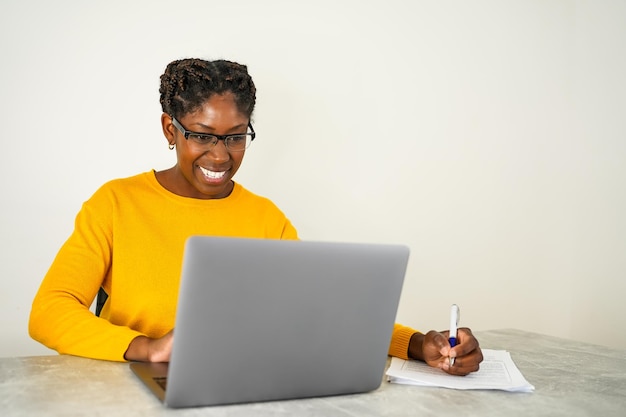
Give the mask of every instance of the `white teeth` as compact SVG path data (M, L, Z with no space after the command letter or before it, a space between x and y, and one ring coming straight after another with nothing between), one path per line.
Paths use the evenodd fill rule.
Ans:
M199 167L202 172L204 176L210 179L219 179L223 177L226 173L226 171L218 172L211 171L206 169L202 167Z

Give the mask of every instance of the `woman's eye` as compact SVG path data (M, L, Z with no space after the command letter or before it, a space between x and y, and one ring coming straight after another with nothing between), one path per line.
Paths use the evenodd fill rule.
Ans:
M205 143L212 143L215 139L215 137L210 135L191 135L188 137L198 143L204 144Z

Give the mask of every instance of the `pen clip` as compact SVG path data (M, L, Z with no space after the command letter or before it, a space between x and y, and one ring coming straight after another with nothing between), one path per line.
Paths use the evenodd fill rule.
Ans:
M455 304L454 303L453 308L455 308L456 312L455 317L456 315L456 321L455 325L457 329L460 321L460 307L459 309L458 305Z
M451 318L450 325L450 331L454 333L454 336L456 336L456 330L457 330L460 319L460 309L457 304L452 304L451 309L450 320Z

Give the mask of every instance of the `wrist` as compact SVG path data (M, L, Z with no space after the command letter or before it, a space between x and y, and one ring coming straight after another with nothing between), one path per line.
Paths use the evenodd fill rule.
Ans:
M424 361L423 348L424 336L422 333L416 332L411 337L409 342L408 351L408 357L414 359Z
M145 336L136 336L130 343L124 355L124 359L128 361L149 361L149 338Z

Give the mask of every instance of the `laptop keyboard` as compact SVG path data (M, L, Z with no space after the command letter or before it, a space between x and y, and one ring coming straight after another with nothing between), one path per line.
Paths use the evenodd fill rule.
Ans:
M166 390L167 381L167 377L153 377L153 380L164 390Z

